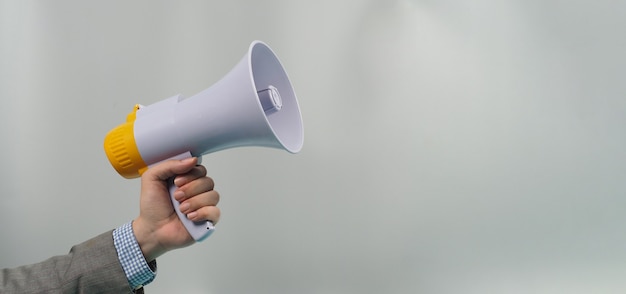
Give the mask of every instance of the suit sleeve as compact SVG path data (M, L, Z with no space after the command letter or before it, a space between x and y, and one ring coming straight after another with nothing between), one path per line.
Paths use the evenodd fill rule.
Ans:
M39 293L133 293L121 265L114 245L112 232L110 231L73 247L67 255L57 256L36 264L28 265L10 269L3 269L0 276L0 293L26 293L30 294Z

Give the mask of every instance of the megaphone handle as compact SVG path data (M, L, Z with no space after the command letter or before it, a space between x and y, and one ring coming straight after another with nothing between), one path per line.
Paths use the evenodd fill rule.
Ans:
M169 188L169 192L172 205L180 220L194 240L198 241L198 242L203 240L210 236L215 229L213 223L209 221L196 222L189 220L185 214L181 212L179 206L179 202L175 199L173 195L177 188L174 182L174 178L170 178L168 182ZM168 160L172 159L183 160L181 159L191 158L192 154L190 152L186 152L170 158ZM198 158L200 164L201 157Z
M175 199L173 195L177 188L174 183L173 178L169 180L169 192L171 201L174 208L180 220L194 240L198 241L198 242L203 240L210 236L215 229L213 223L209 221L195 222L188 219L186 215L181 212L179 207L180 203Z

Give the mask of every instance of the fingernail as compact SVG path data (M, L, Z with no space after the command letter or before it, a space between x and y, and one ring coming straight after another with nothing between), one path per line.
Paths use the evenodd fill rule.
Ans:
M189 163L193 161L194 159L195 161L195 157L190 157L192 158L187 158L182 160L183 163Z
M191 220L195 218L197 216L197 212L192 212L188 214L187 213L187 218Z
M180 211L184 213L190 208L190 204L188 203L184 203L179 206Z
M175 191L173 196L174 196L175 199L179 201L183 199L184 199L185 195L186 194L182 191L180 190L176 190L178 191Z

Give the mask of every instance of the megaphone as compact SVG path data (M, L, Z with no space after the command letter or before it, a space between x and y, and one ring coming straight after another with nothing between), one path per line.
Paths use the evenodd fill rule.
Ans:
M253 41L247 53L233 69L219 81L207 89L193 96L187 98L177 95L147 106L136 105L124 123L111 130L106 136L104 142L105 152L111 164L119 174L126 178L137 178L150 167L166 160L193 157L201 158L202 155L229 148L247 146L258 146L282 149L292 153L300 152L303 144L303 128L300 110L294 91L287 75L279 60L270 47L260 41ZM173 206L183 224L192 237L197 241L203 240L213 232L214 228L212 222L193 222L180 212L177 201L173 198L174 184L170 181L170 194Z

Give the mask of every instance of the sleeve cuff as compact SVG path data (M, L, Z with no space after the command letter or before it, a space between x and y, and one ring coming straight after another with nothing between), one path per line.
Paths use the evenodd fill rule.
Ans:
M148 284L153 281L156 275L156 261L154 261L149 264L144 257L132 230L132 222L128 222L114 230L113 233L114 244L117 251L118 257L129 283L130 287L134 290L138 289Z

